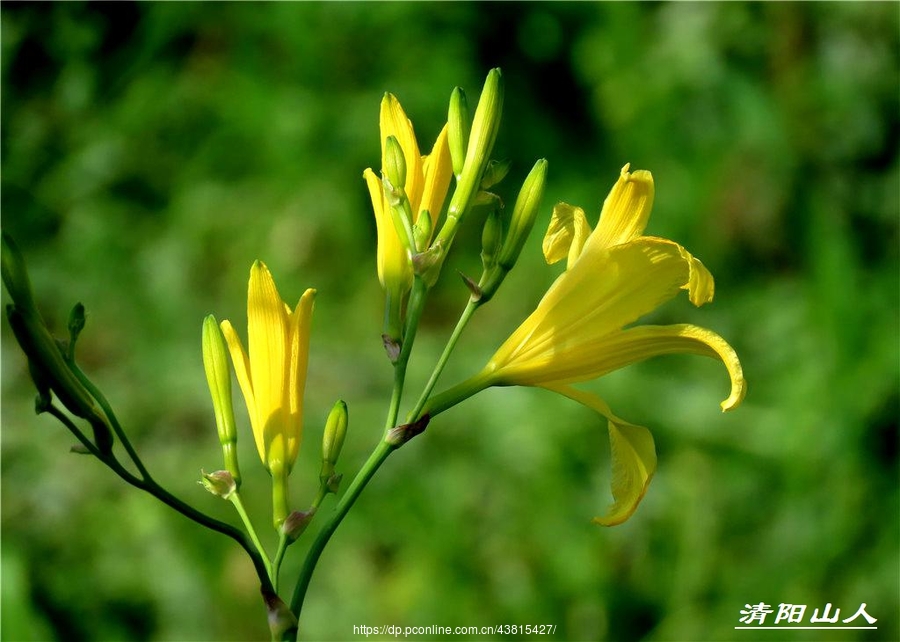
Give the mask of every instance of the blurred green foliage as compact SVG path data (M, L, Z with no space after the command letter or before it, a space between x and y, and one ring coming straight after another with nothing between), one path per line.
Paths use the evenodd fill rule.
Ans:
M341 527L316 572L301 624L309 640L354 640L352 625L557 624L557 640L747 640L765 635L733 630L745 603L807 604L807 617L830 601L846 618L864 601L879 630L831 633L833 640L900 640L898 449L898 262L900 5L893 3L466 4L2 3L2 224L26 253L41 310L61 335L70 305L84 301L89 314L78 357L110 398L152 472L176 494L220 518L235 521L227 506L196 485L199 469L222 466L199 353L201 318L211 312L244 328L247 273L254 258L268 262L286 299L318 287L306 408L306 442L293 477L298 506L314 494L321 427L334 399L347 399L352 424L339 469L351 476L379 438L391 380L380 343L381 293L375 274L374 223L360 173L379 162L378 105L384 90L397 94L428 146L441 126L452 86L465 86L473 104L487 69L502 66L508 93L496 156L512 160L511 186L542 156L551 161L544 223L558 200L580 205L595 217L622 164L654 171L658 197L648 233L674 238L702 259L718 279L717 299L700 311L679 299L654 316L655 322L690 321L714 329L731 341L743 359L750 394L739 411L721 416L716 405L728 392L722 366L702 359L671 356L641 364L591 384L621 416L650 427L658 440L659 472L634 519L607 531L588 522L606 506L608 456L604 424L587 410L538 390L492 389L440 418L389 461ZM207 532L120 482L94 461L67 453L72 438L50 418L34 416L26 365L4 321L2 328L2 635L4 640L265 640L264 613L251 566L232 541ZM534 305L559 270L542 265L539 228L500 294L474 321L442 379L448 385L477 370ZM453 271L477 272L478 224L465 229L425 318L409 380L421 386L464 304L466 292ZM265 528L269 484L248 437L240 443L250 510ZM295 578L303 550L291 549L282 577ZM791 640L821 639L811 631L790 633Z

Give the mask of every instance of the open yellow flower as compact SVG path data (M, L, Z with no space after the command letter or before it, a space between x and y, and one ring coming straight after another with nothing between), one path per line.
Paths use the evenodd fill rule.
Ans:
M554 282L531 315L512 334L469 385L479 389L491 386L519 385L538 386L553 390L591 407L608 418L611 444L613 504L606 515L593 521L605 525L619 524L631 516L643 496L657 465L651 432L616 417L599 397L572 388L570 384L593 379L633 363L661 354L690 353L718 358L725 364L731 379L731 393L721 405L724 411L737 407L745 396L745 382L738 356L726 341L712 331L689 324L625 327L685 290L697 307L713 299L713 278L701 262L672 240L643 236L654 197L653 177L646 170L629 173L627 164L604 204L598 227L592 231L580 209L562 203L556 207L543 247L548 263L568 257L568 269Z
M387 93L381 103L380 112L380 132L382 148L382 169L387 163L385 142L389 136L394 136L400 144L406 164L406 179L403 187L410 204L414 220L410 223L420 227L424 224L433 233L449 187L452 171L446 124L441 131L430 154L426 156L421 156L412 124L395 96ZM411 288L413 277L411 255L401 240L392 218L391 207L385 196L381 177L368 167L363 173L369 190L376 221L378 241L377 250L377 265L379 279L390 299L389 304L400 305L400 300ZM428 212L429 222L419 221L423 212Z
M264 262L256 261L251 268L248 292L248 350L244 349L242 342L229 321L222 321L221 327L230 351L237 378L245 400L255 441L261 460L272 476L275 519L280 525L287 513L286 480L297 457L302 437L302 418L303 396L307 372L310 325L315 293L313 289L306 290L293 310L281 299L272 276Z

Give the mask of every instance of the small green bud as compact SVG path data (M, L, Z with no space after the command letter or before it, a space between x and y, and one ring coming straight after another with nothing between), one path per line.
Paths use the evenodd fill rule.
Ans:
M222 448L226 468L234 479L236 487L240 487L241 479L236 448L237 433L233 410L231 383L231 374L226 345L218 323L213 315L208 315L204 320L202 328L202 347L204 367L213 405L219 440Z
M324 484L334 473L334 467L339 457L345 438L348 425L348 411L346 403L342 400L338 400L332 408L326 421L322 445L322 470L320 474L320 478Z
M500 161L494 160L490 160L487 164L481 182L481 188L486 190L501 182L505 178L509 171L511 166L511 161L507 160Z
M539 159L524 182L517 198L510 223L509 230L500 252L498 263L501 267L507 270L511 269L514 265L534 224L543 194L547 170L547 163L546 159Z
M283 522L281 528L282 533L286 536L289 542L294 542L302 535L315 515L317 509L311 508L307 511L292 511Z
M407 170L405 158L400 144L396 137L392 136L388 136L385 142L385 162L384 173L395 190L401 190L405 188Z
M70 447L70 452L74 454L81 454L88 455L92 454L90 450L82 443L76 443Z
M453 171L458 180L463 171L470 130L470 116L466 96L461 87L455 87L451 95L448 117L448 140Z
M207 473L201 469L201 480L198 482L208 491L212 494L227 500L237 489L236 482L229 471L222 470L211 473Z
M481 256L484 269L486 271L490 270L496 263L497 253L501 246L503 239L503 226L501 217L498 211L494 209L487 215L482 232L482 247Z
M70 312L68 320L68 329L70 338L67 351L69 361L74 360L74 350L75 344L79 336L85 325L85 309L83 304L79 302L75 304Z
M414 240L417 253L426 250L431 237L433 227L430 213L426 210L422 210L417 217L414 227Z

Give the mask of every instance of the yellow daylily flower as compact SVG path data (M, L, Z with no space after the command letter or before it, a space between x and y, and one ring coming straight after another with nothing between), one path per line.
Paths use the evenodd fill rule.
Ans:
M419 218L426 210L431 220L424 224L433 232L437 226L437 220L444 203L452 175L452 169L447 134L447 125L442 129L430 153L426 156L421 155L412 124L396 97L388 93L381 102L380 113L380 130L382 149L382 168L387 164L385 142L389 136L394 136L400 144L406 165L406 179L403 188L409 201L414 219L411 223L421 225ZM394 225L390 205L385 195L381 177L368 167L363 175L368 187L375 216L378 237L377 262L379 279L389 296L402 297L410 290L413 278L411 254L416 248L406 249Z
M311 316L316 291L308 288L293 310L281 299L272 276L264 262L256 261L251 268L248 291L248 350L244 349L242 342L229 321L222 321L221 328L231 355L237 379L244 396L256 445L262 462L272 476L275 519L278 526L287 515L287 478L298 455L302 437L302 409L307 370Z
M651 432L616 417L599 397L572 388L570 384L593 379L633 363L661 354L692 353L721 359L731 378L731 393L721 405L724 411L737 407L744 398L746 386L739 360L731 345L711 330L688 324L625 327L677 295L680 290L687 290L691 302L698 306L713 300L713 278L703 264L674 241L641 235L648 220L654 192L652 176L646 170L629 173L627 164L604 205L598 227L591 232L582 210L565 204L557 206L543 247L548 263L568 257L568 269L554 282L531 315L512 334L469 385L477 390L490 386L522 385L543 387L565 395L598 411L609 419L613 475L612 488L614 502L606 516L593 520L602 525L620 524L633 514L655 470L656 458Z

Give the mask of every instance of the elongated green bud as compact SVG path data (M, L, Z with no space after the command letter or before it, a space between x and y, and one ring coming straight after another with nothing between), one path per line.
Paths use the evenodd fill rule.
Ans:
M463 170L449 206L446 220L435 242L449 250L456 233L457 225L469 207L472 199L477 191L495 142L500 123L503 101L503 89L502 74L496 67L489 72L476 109L467 147Z
M204 367L213 405L218 435L222 449L226 468L234 481L236 488L240 488L241 478L239 468L237 450L237 433L233 410L230 365L226 345L218 323L213 315L208 315L204 320L202 330L202 347Z
M506 270L512 269L534 224L543 195L548 163L545 159L540 159L536 163L524 182L517 198L510 223L510 227L501 249L497 264Z
M346 403L342 400L338 400L332 408L327 419L322 441L322 468L319 479L324 483L335 473L334 468L340 454L345 438L348 425L348 411Z
M474 188L480 181L486 167L495 142L499 129L501 118L504 95L502 75L498 67L490 71L485 82L475 113L468 143L463 174L461 184L471 180Z
M385 196L391 211L391 218L394 224L399 240L409 254L416 253L416 242L411 204L404 188L406 179L406 164L404 154L397 138L389 135L385 140L384 163L382 181Z
M417 252L422 252L426 250L433 230L432 220L430 214L427 210L422 210L418 215L414 228L414 240Z
M400 144L396 137L392 136L388 136L385 142L385 167L383 168L385 175L396 190L401 190L405 188L407 170L405 158Z
M482 232L482 247L481 256L484 270L488 271L496 264L497 254L501 246L503 239L503 226L501 216L497 210L493 208L487 217Z
M458 181L463 171L470 130L470 116L466 96L462 88L456 87L451 94L448 118L448 140L451 157L451 162L454 174Z
M74 361L74 349L78 338L85 325L85 308L80 302L75 304L70 312L68 323L68 329L70 338L68 348L68 353L67 357L69 361Z

